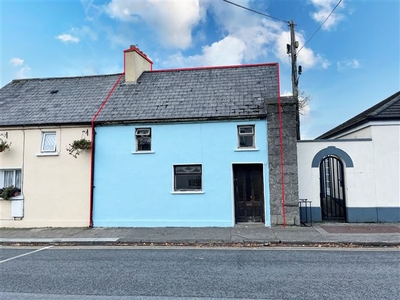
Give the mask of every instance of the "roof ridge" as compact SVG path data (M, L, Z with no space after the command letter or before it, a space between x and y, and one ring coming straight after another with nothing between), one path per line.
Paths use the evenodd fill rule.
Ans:
M122 73L107 74L91 75L73 76L50 77L46 77L40 78L41 77L29 78L14 79L10 82L17 82L26 81L43 80L68 79L84 78L103 77L113 76L120 75L123 73L121 72Z
M158 70L144 71L149 73L164 72L186 71L204 70L217 69L226 69L237 68L256 67L275 66L280 65L276 62L272 63L248 64L231 65L223 66L208 66L198 67L180 68L162 69Z

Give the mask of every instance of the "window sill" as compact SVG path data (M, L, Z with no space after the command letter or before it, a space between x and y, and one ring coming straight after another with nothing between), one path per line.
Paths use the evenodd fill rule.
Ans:
M24 200L24 199L23 195L19 195L15 197L11 197L11 198L6 200L2 198L0 198L0 200L5 201L9 201L20 200Z
M206 192L202 191L174 191L170 193L174 195L190 194L203 194Z
M236 152L244 152L259 151L259 149L257 148L237 148L233 150Z
M50 156L59 156L59 152L50 152L48 153L44 152L42 153L37 153L36 155L37 157Z
M154 151L133 151L130 153L135 154L153 154L156 152Z

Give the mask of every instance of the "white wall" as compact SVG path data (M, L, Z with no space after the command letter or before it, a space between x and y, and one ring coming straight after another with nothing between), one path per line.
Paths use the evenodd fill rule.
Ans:
M321 150L329 146L333 146L346 152L351 158L354 164L354 168L345 168L344 174L346 197L346 206L351 207L376 207L376 199L375 178L373 161L373 145L372 141L358 140L360 141L320 140L318 141L304 141L298 142L298 161L299 183L299 198L311 200L313 207L320 207L320 191L319 168L311 168L313 157Z
M389 208L394 215L399 214L400 202L400 125L395 122L382 122L378 123L371 123L366 127L361 128L358 132L354 131L340 135L340 139L336 139L312 141L298 141L299 198L306 198L312 201L312 207L320 207L319 168L311 168L311 163L315 155L321 150L331 146L338 148L346 152L351 158L354 164L354 168L345 168L344 177L345 175L346 206L349 208ZM371 140L361 139L370 136ZM356 138L350 141L350 137ZM398 215L395 219L400 219Z
M400 206L400 125L382 125L378 126L372 126L372 134L374 149L373 159L374 169L376 176L376 185L377 207L387 207Z

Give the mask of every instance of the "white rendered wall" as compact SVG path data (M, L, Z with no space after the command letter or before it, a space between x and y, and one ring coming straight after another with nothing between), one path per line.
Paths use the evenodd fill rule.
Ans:
M75 158L67 153L66 147L74 140L82 139L82 131L87 131L87 127L75 128L52 128L0 129L8 132L8 140L12 143L10 151L0 153L0 169L13 168L22 170L22 195L24 203L24 217L14 221L11 216L11 201L0 200L0 227L85 227L89 225L90 176L90 153L86 152ZM57 145L56 155L46 156L40 156L41 139L42 131L56 131ZM90 128L88 134L90 140Z
M323 140L318 141L304 141L298 142L298 161L299 183L299 198L311 200L313 207L320 207L320 191L319 168L311 168L313 157L321 150L331 146L338 148L346 152L351 158L354 164L354 168L344 168L344 174L346 198L346 207L376 207L376 199L375 178L373 162L373 146L372 141L367 141L363 140L357 141Z

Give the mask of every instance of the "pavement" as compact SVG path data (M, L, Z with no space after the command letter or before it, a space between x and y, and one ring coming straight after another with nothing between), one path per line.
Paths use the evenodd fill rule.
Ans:
M400 247L400 223L388 224L315 223L311 226L285 226L265 227L259 224L242 224L231 227L174 227L152 228L32 228L25 229L17 228L0 228L0 245L43 245L47 244L66 245L122 245L155 246L285 246L376 246Z

